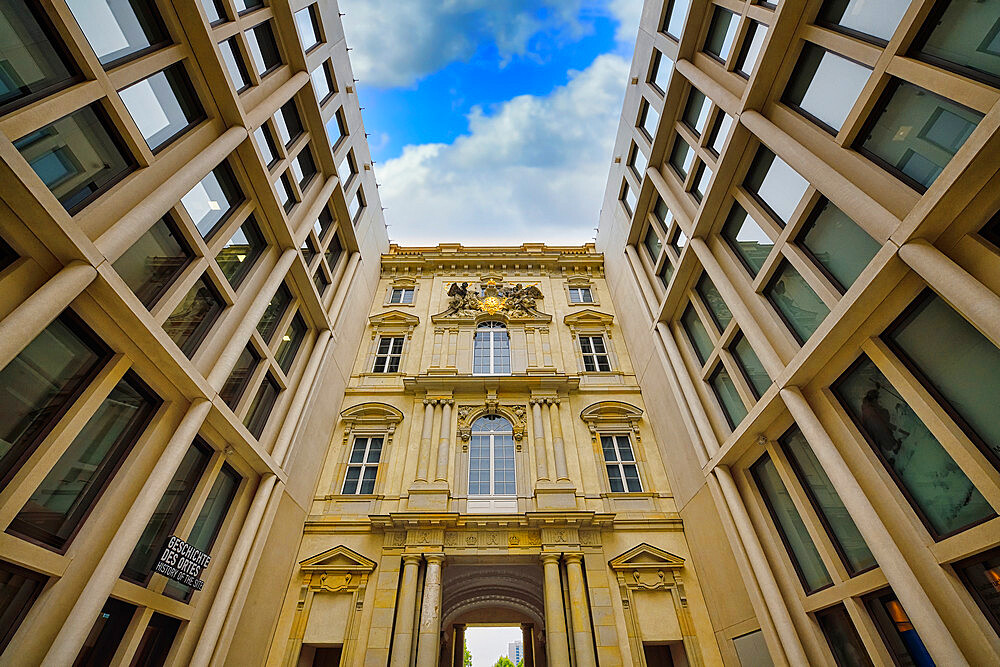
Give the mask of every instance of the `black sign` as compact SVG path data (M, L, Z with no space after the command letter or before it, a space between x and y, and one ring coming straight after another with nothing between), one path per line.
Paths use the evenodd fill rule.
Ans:
M204 584L200 577L202 572L210 563L212 557L175 536L170 536L154 568L154 572L194 589L201 590Z

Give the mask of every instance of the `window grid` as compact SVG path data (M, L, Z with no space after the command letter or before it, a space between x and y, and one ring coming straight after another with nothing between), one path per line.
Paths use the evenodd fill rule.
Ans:
M469 496L516 496L515 448L512 429L507 419L488 416L479 418L472 426L469 447Z
M591 288L587 287L570 287L569 289L570 303L576 304L593 303L594 301Z
M508 332L505 325L500 322L485 322L478 325L475 335L474 342L473 373L477 375L507 375L511 373L510 358L510 344Z
M414 296L415 292L415 288L391 288L389 300L389 304L404 304L408 305L413 303Z
M384 441L383 437L369 436L355 436L348 462L341 494L366 495L374 493L375 485Z
M583 358L584 370L587 372L611 372L612 368L609 353L607 349L603 335L581 335L579 338Z
M405 338L401 336L381 336L377 345L375 358L372 370L373 373L394 373L399 372L404 342Z
M625 434L617 434L605 435L600 436L603 456L608 477L609 487L612 493L638 493L643 491L638 469L638 465L629 435Z

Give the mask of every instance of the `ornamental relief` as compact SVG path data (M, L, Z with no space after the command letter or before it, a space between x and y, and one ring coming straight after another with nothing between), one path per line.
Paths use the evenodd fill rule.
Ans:
M544 297L541 291L536 285L523 285L519 283L512 285L501 284L503 279L488 278L483 281L481 292L467 282L450 284L447 294L450 298L447 310L432 317L432 321L464 319L473 321L485 315L500 315L511 321L551 321L551 316L538 311L538 301Z
M500 415L508 420L512 426L514 440L518 442L523 440L526 433L527 407L522 404L501 405L494 400L488 400L484 403L476 405L459 405L457 409L458 431L459 438L466 443L471 439L471 425L482 416L492 414Z

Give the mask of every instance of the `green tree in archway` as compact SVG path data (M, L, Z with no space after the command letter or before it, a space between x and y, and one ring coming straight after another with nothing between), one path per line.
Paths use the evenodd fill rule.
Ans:
M516 667L514 663L506 656L502 656L494 663L493 667Z
M466 643L464 647L464 654L463 663L464 667L472 667L472 655Z

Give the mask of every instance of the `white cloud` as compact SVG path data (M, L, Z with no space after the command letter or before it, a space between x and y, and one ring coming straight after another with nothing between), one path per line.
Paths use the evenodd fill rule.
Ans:
M617 20L616 39L630 48L634 45L637 35L638 28L644 0L608 0L608 9L611 15Z
M580 243L590 240L599 215L628 72L628 62L616 54L603 54L582 72L570 72L570 81L545 96L522 95L505 102L490 113L478 107L468 116L468 132L449 144L441 143L405 146L402 155L379 166L380 191L392 240L405 244L435 244L442 241L513 244L531 240L555 243Z

